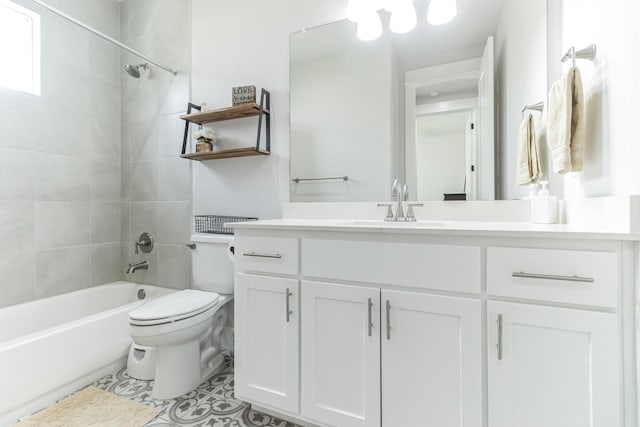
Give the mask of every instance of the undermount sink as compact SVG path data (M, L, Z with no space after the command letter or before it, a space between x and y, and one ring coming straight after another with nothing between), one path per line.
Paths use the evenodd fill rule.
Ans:
M352 221L347 221L342 224L346 225L359 226L382 227L388 227L413 228L427 228L446 227L448 223L440 221L397 221L371 220L356 220Z

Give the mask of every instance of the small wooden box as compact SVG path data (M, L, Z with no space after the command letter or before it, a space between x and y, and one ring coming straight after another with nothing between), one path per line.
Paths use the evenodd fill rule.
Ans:
M232 87L232 106L238 106L246 104L255 103L256 101L256 88L252 85L246 86Z

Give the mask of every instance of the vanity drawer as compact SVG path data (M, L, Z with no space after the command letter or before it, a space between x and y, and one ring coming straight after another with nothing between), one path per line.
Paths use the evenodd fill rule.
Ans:
M260 237L246 236L236 236L234 241L235 251L235 263L238 271L249 271L293 275L297 275L299 261L298 239L293 238Z
M302 255L301 266L303 276L308 277L355 281L376 284L383 284L419 288L474 293L479 293L481 288L481 256L479 247L471 246L438 245L405 243L309 239L302 239Z
M618 284L619 280L618 255L612 252L602 252L521 248L487 247L487 289L489 295L529 299L616 308L618 299Z

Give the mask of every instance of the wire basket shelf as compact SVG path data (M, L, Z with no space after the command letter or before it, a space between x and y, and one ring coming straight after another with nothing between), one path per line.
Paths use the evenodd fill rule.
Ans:
M224 234L230 235L234 234L232 228L223 227L225 223L255 221L259 218L247 217L212 215L195 215L195 233Z

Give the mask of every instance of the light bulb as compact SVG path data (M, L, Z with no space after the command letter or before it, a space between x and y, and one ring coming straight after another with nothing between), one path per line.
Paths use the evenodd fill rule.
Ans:
M433 25L442 25L451 21L457 14L457 7L456 0L431 0L427 12L427 21Z
M357 32L357 36L360 40L367 41L371 41L376 39L380 37L382 33L382 24L379 16L376 11L370 11L365 14L362 20L358 23Z
M409 32L415 28L417 24L417 18L415 9L412 2L404 2L392 12L389 25L392 32L400 34Z

